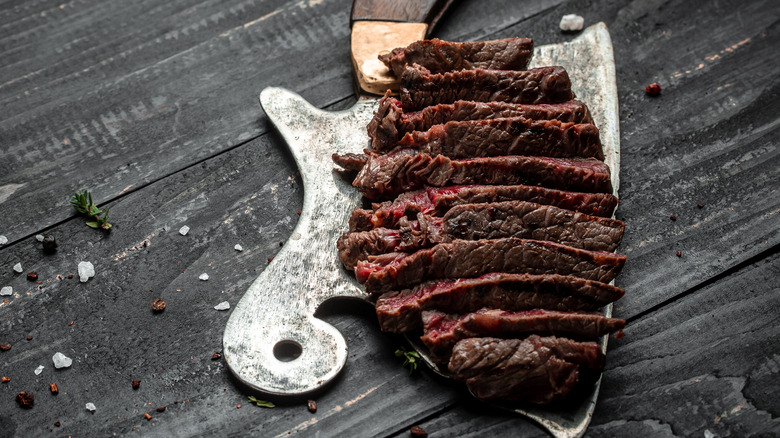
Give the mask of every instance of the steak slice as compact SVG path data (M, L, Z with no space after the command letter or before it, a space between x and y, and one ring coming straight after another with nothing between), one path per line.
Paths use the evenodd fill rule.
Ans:
M373 210L355 209L350 218L350 231L367 231L374 228L397 228L401 218L422 213L436 216L444 213L454 206L464 204L501 202L519 200L554 206L599 217L611 217L618 201L612 194L570 192L533 186L515 185L511 186L465 185L464 186L430 187L400 194L395 200L373 205Z
M368 160L368 156L364 154L347 153L342 155L333 152L332 157L332 161L339 166L348 171L360 171L366 164Z
M591 124L564 123L557 120L533 120L522 117L464 121L452 121L439 125L435 125L426 131L415 131L405 134L398 144L398 148L415 150L433 155L443 155L455 159L511 155L542 156L564 158L582 157L603 160L604 156L597 128Z
M398 230L378 227L369 231L344 233L337 241L340 259L347 269L353 269L359 260L367 260L369 256L398 251L409 252L441 243L447 243L458 239L467 240L493 239L511 237L558 242L576 248L597 251L614 251L620 243L626 224L617 220L591 216L551 206L519 201L510 201L501 203L479 204L465 204L454 207L441 218L419 213L417 222L403 218Z
M486 41L468 42L449 42L434 38L430 40L417 41L404 48L397 48L384 55L380 55L379 59L393 71L398 78L402 75L404 67L408 64L418 64L435 73L458 70L480 68L507 70L524 70L533 55L533 40L528 38L512 38Z
M568 395L579 385L594 380L603 367L605 357L595 342L577 342L563 338L532 335L525 339L469 338L455 344L448 368L454 379L465 382L470 391L480 400L495 400L518 401L540 404L547 404L564 399Z
M508 201L496 203L466 204L455 206L440 218L418 213L418 232L408 226L401 228L402 244L399 250L404 251L431 243L450 242L457 239L472 240L512 237L552 241L587 250L613 252L622 240L625 224L619 220L597 217L552 206L522 201Z
M433 157L427 154L421 154L406 150L401 150L385 155L368 155L366 162L352 183L365 196L370 199L393 196L428 185L440 187L447 185L478 184L512 185L516 184L535 185L565 190L602 193L611 193L612 189L608 165L594 159L566 159L542 157L509 156L453 160L440 155Z
M429 249L420 250L411 254L393 253L371 258L367 262L359 261L355 271L358 281L364 284L368 293L373 295L404 288L429 280L451 278L474 278L491 272L572 275L578 277L607 283L614 279L625 263L626 256L606 252L581 250L557 243L515 238L469 241L461 240L439 244Z
M528 105L503 102L489 102L457 101L451 104L442 104L424 108L420 111L404 112L401 102L390 95L389 91L380 99L378 108L368 126L368 134L372 139L372 148L379 151L392 149L406 132L425 131L436 125L454 121L484 120L500 118L523 117L535 120L556 120L573 123L594 123L585 103L577 101L570 101L558 104L546 104Z
M399 230L383 228L377 228L369 231L355 232L344 233L337 241L338 256L343 265L350 270L354 270L359 260L367 260L369 255L376 255L397 252L398 247L402 242L401 234Z
M438 363L445 363L449 360L452 349L457 342L463 339L489 336L500 338L509 338L522 337L534 333L542 335L564 336L579 339L596 339L600 336L622 329L626 323L623 319L609 318L598 312L566 312L537 309L517 312L494 309L480 309L479 311L462 316L448 314L437 311L422 311L424 335L420 338L430 351L432 359Z
M465 186L445 187L441 188L429 187L426 191L436 211L441 212L446 211L456 205L471 203L483 203L519 200L554 206L564 209L601 217L612 217L618 202L617 198L611 194L605 193L586 193L566 191L531 186L517 185L505 186L471 185Z
M576 277L553 274L540 275L520 274L490 273L473 279L442 280L428 282L399 292L391 292L381 295L376 302L376 311L380 327L383 331L400 333L416 329L421 325L421 312L426 309L435 309L451 313L465 314L486 307L516 311L542 309L565 311L583 311L594 310L621 298L625 292L621 289L608 284Z
M554 104L572 100L576 97L571 90L571 83L568 75L564 68L559 66L542 67L523 71L476 69L434 74L418 65L405 67L402 77L400 99L405 110L420 109L433 105L454 103L459 100L477 101L481 102L498 101L522 104Z

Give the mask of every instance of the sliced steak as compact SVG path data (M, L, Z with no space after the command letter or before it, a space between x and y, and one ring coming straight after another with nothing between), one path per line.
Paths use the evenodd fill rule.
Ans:
M446 185L479 184L512 185L516 184L535 185L565 190L602 193L611 193L612 189L608 165L594 159L565 159L542 157L510 156L453 160L440 155L433 157L427 154L419 154L412 151L403 150L385 155L368 155L366 162L354 180L353 185L369 199L396 196L401 193L421 188L426 185L441 187Z
M364 154L360 154L348 153L342 155L335 153L332 156L332 161L339 166L348 171L360 171L365 165L368 160L368 156Z
M510 201L501 203L479 204L466 204L453 207L442 218L419 213L417 222L402 218L402 223L397 230L386 228L378 228L367 231L346 233L339 238L337 244L341 261L349 269L353 269L359 260L367 260L369 256L398 251L409 252L441 243L448 243L458 239L467 240L493 239L511 237L551 241L565 244L575 248L598 251L614 251L620 243L625 227L624 223L617 220L592 216L551 206L519 201Z
M540 156L566 158L574 157L604 159L598 128L591 124L582 124L566 123L555 120L533 120L522 117L464 121L452 121L439 125L435 125L426 131L415 131L405 134L398 144L399 148L415 150L433 155L443 155L455 159L512 155Z
M564 68L559 66L544 67L521 71L477 69L435 74L418 65L405 67L402 77L400 99L405 110L417 109L440 104L447 104L462 100L485 102L498 101L522 104L552 104L566 102L575 98L569 77Z
M420 111L404 112L401 102L388 93L380 100L378 108L368 126L368 133L372 140L372 149L383 151L392 149L406 133L414 131L426 131L435 125L442 124L452 121L484 120L500 118L523 117L536 120L556 120L573 123L594 123L585 103L577 101L570 101L558 104L544 104L530 105L501 102L489 102L457 101L452 104L442 104L424 108Z
M533 40L528 38L512 38L486 41L468 42L449 42L434 38L430 40L417 41L404 48L396 48L387 54L379 56L380 60L388 66L399 78L402 74L404 67L416 63L435 73L467 69L480 68L504 70L524 70L533 55Z
M489 336L500 338L521 338L531 334L562 336L578 339L594 340L603 335L622 329L625 325L625 320L607 317L597 312L567 312L538 309L518 312L493 309L480 309L479 311L462 316L448 314L437 311L422 311L424 334L421 338L431 353L431 357L439 363L448 361L453 347L459 341L463 339Z
M367 231L377 227L397 228L401 217L414 216L418 213L429 214L433 216L441 215L456 205L478 203L487 203L519 200L554 206L595 216L611 217L618 201L612 194L571 192L534 186L515 185L511 186L465 185L466 186L430 187L400 194L395 200L373 205L373 210L357 209L353 211L350 220L350 231Z
M378 228L368 231L344 233L337 241L337 246L339 258L343 265L350 270L354 270L359 260L367 260L369 255L377 255L395 252L402 241L399 230L383 228Z
M613 280L625 263L626 256L606 252L581 250L557 243L514 238L471 241L459 240L449 243L444 243L411 254L399 253L370 258L367 262L358 262L355 272L358 281L365 284L367 292L374 295L405 288L428 280L450 278L474 278L491 272L571 275L586 279L607 282Z
M552 205L560 208L584 213L589 215L603 217L611 217L619 200L611 194L605 193L586 193L566 191L530 186L519 185L505 186L471 185L439 188L431 187L425 189L434 208L438 212L444 212L456 205L465 204L499 202L518 200L526 201L546 205Z
M625 226L623 222L618 220L593 216L552 206L522 201L506 201L508 202L457 205L451 209L441 218L418 213L418 231L410 228L401 228L402 242L400 251L407 251L421 245L449 242L458 239L470 240L491 239L506 237L517 237L558 242L577 248L596 251L614 251L621 242Z
M563 311L585 311L594 310L621 298L625 292L621 289L605 283L568 276L553 274L540 275L522 274L490 273L473 279L442 280L428 282L399 292L389 292L379 297L376 303L376 312L380 326L383 331L400 333L416 329L421 326L421 312L426 309L436 309L446 312L463 314L473 312L485 307L516 311L543 309Z
M499 400L529 402L539 404L547 404L564 399L568 395L579 385L595 380L596 376L603 369L604 357L597 343L591 342L576 342L565 338L531 336L525 339L469 338L455 344L448 368L454 379L466 382L467 386L475 396L483 400Z

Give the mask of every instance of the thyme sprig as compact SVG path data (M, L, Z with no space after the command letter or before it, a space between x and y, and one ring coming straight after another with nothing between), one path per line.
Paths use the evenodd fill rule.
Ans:
M85 189L81 193L76 192L71 199L70 202L78 212L94 218L96 220L86 222L86 225L92 228L97 229L109 230L113 226L108 222L109 210L107 206L105 212L97 207L93 202L91 193ZM99 215L104 214L102 218Z
M250 404L254 404L258 407L270 408L274 408L275 404L269 401L265 401L256 399L253 395L248 397Z
M410 371L410 376L416 371L418 370L419 364L421 361L421 357L417 352L413 351L407 351L402 348L400 348L395 351L395 357L404 357L403 367L408 367Z

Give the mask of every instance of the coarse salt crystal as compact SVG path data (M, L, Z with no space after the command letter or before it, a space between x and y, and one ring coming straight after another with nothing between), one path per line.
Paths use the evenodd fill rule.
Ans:
M223 301L225 302L220 303L213 308L216 310L221 311L230 309L230 305L228 301Z
M235 250L238 251L243 251L243 247L239 244L236 244L234 247Z
M39 365L34 371L35 375L40 375L42 371L43 371L45 367L43 365Z
M95 270L93 264L90 262L83 261L78 264L78 273L80 282L87 282L90 278L95 276Z
M92 403L86 403L85 407L87 411L94 412L96 411L96 406Z
M39 234L35 236L35 237L38 242L44 242L42 241L46 238L41 234Z
M10 286L6 286L1 288L0 291L0 296L5 296L12 295L13 293L13 288Z
M13 270L18 273L22 273L23 272L23 268L21 264L22 263L18 263L13 266Z
M562 17L561 21L559 26L562 31L578 31L583 29L584 23L584 17L574 14L567 14Z
M190 228L186 224L179 229L179 233L184 236L189 232Z
M72 365L72 360L60 352L56 352L52 358L53 362L56 369L67 368Z
M199 276L199 279L203 281L207 281L209 279L209 275L206 273L204 273Z
M0 245L4 245L8 243L8 238L6 236L2 235L0 235Z

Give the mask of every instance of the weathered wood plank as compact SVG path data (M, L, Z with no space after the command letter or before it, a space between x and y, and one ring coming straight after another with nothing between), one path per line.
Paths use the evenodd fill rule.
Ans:
M32 238L0 250L0 284L12 283L23 296L0 308L0 342L12 342L14 349L1 353L0 375L13 372L11 385L0 385L0 431L40 435L57 420L63 422L62 432L129 433L132 427L144 428L144 434L192 434L206 430L229 435L280 433L297 430L306 435L391 435L463 399L463 406L439 416L440 434L542 434L528 422L494 413L428 376L408 380L391 354L396 342L378 333L370 317L332 316L328 319L347 335L352 354L344 376L318 398L321 411L312 417L301 404L268 411L244 405L245 395L220 363L208 360L218 347L226 315L211 308L224 298L235 302L258 272L291 230L301 201L292 164L285 160L277 140L264 136L242 145L266 130L253 95L265 85L287 85L320 106L351 94L346 48L343 67L332 59L348 17L327 0L312 12L332 11L322 20L289 17L293 6L255 26L237 29L228 43L213 35L201 43L184 41L172 59L159 59L153 50L127 64L104 66L72 79L72 90L88 90L82 99L42 82L53 103L16 107L28 123L10 142L0 121L2 155L16 161L0 163L0 197L12 190L7 184L28 183L2 204L0 233L15 239L69 216L66 199L74 189L88 186L110 200L127 187L160 180L111 204L117 229L107 238L72 220L52 229L63 245L58 256L42 256ZM440 36L492 37L532 35L539 45L567 38L556 29L562 13L580 12L588 22L607 21L616 47L623 133L622 203L618 214L630 224L625 246L630 263L618 282L630 293L617 307L618 317L637 315L777 244L777 161L773 115L777 113L777 7L773 2L697 4L691 2L567 5L548 11L542 4L527 21L526 5L507 2L499 17L478 2L462 2L440 29ZM770 314L747 321L739 313L765 309L757 299L746 304L727 298L713 302L696 301L701 294L716 297L743 284L724 279L634 321L624 341L612 342L602 399L591 433L595 435L702 435L703 427L720 435L756 430L777 401L760 392L777 379L775 362L755 356L761 351L777 352L777 332L759 327ZM84 139L75 151L49 144L50 131L81 117L90 114L99 127L85 126L109 139L106 126L119 126L117 157L97 161L100 136ZM325 24L331 35L302 43L296 53L314 60L313 67L299 68L294 61L258 57L285 27L295 24ZM99 276L85 285L52 280L59 273L73 272L82 257L96 262ZM132 108L156 96L166 97L166 107L142 120L115 116ZM41 292L9 270L19 260L49 281ZM22 412L13 402L15 392L32 387L39 399L35 410ZM58 349L76 359L72 369L53 373L50 357ZM734 346L727 336L708 338L713 332L731 333L735 324L755 328L754 334L736 331L744 345ZM665 86L661 99L646 98L643 86L656 79ZM148 306L157 295L167 299L170 308L163 315L152 315ZM777 288L764 270L736 274ZM148 423L140 416L160 404L169 408ZM46 388L52 376L59 381L63 393L50 398ZM677 400L689 401L705 414L688 419L689 412ZM139 393L129 389L130 373L145 380ZM660 377L657 385L637 377L646 368ZM158 63L122 81L118 78L143 67L143 58ZM175 233L182 221L194 228L186 238ZM98 169L91 177L77 167L82 160ZM98 404L94 417L82 409L87 400ZM714 412L713 418L729 413L712 427L703 420ZM247 249L242 254L230 249L238 238ZM31 373L38 362L48 367L40 377ZM691 346L705 359L691 358L685 349ZM211 273L208 283L196 280L201 271ZM776 255L767 262L776 278ZM652 334L640 338L633 324ZM149 98L120 103L122 96ZM720 315L708 326L707 311ZM740 391L750 405L732 412L741 405ZM670 407L655 414L658 400ZM667 352L661 357L647 356L655 349ZM709 330L683 332L701 325ZM6 223L20 227L12 235ZM684 360L695 361L689 373ZM30 151L17 149L26 140ZM182 169L207 157L199 166ZM245 79L243 69L255 70Z
M130 2L66 3L64 9L41 3L25 7L21 16L8 24L10 36L0 42L9 62L0 65L0 140L5 158L0 163L0 204L8 213L0 216L0 230L13 241L66 218L62 212L72 191L90 186L101 203L265 133L265 119L255 97L265 86L284 86L299 93L316 106L323 106L352 95L348 32L350 2L346 0L264 2L235 0L231 2ZM463 24L455 35L469 34L488 21L502 27L528 15L516 4L512 14L498 17L483 13ZM33 211L40 222L33 226L20 211ZM73 20L81 20L85 26L73 26Z
M230 20L220 20L209 15L227 13L196 9L192 13L203 17L178 22L179 39L153 36L126 47L97 47L94 54L76 60L78 69L15 81L0 89L3 110L0 131L5 156L0 169L0 187L4 188L2 232L13 241L35 230L20 211L24 205L49 225L65 218L62 213L70 192L90 185L100 201L112 198L259 135L266 128L255 97L266 84L292 87L320 107L351 94L348 46L348 6L333 0L315 4L286 2L270 12L267 5L236 7ZM209 31L189 32L188 26L199 26L202 20ZM105 10L90 18L98 22ZM45 176L57 174L57 184ZM68 28L68 22L59 22L59 27Z
M780 432L778 380L780 376L780 313L764 311L780 307L780 253L775 253L730 275L722 281L704 288L629 324L624 339L611 340L601 395L588 436L772 436ZM507 414L488 412L472 403L465 403L421 426L433 436L545 436L540 430L530 430L527 422Z

